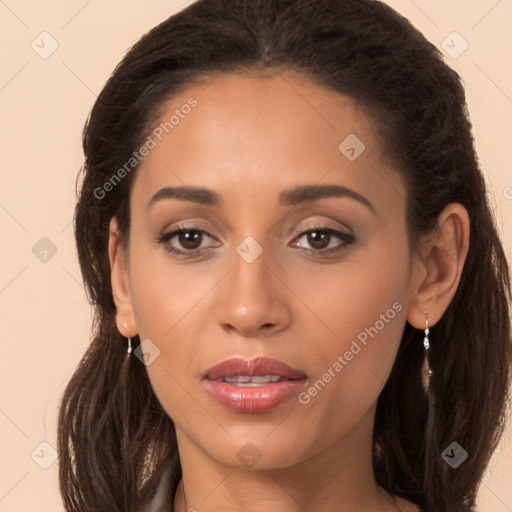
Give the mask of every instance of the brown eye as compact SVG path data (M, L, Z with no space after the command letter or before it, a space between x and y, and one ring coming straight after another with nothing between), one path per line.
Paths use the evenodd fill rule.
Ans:
M329 244L331 238L331 234L323 231L312 231L307 234L307 240L310 245L315 249L325 249Z
M206 231L202 229L191 227L185 227L181 226L169 232L161 234L156 240L156 242L164 245L165 250L179 257L190 257L198 255L208 248L208 246L201 247L203 241L207 238L214 240L217 240ZM219 245L218 241L210 245Z
M329 228L314 228L303 232L297 239L305 238L307 244L311 247L306 247L297 243L293 245L302 248L307 251L319 254L328 254L340 251L344 249L349 245L354 242L355 238L353 235L345 233ZM330 247L331 242L336 239L340 240L342 242Z
M178 242L183 248L191 250L199 248L202 238L203 234L199 231L189 230L187 231L181 231L177 234L177 238Z

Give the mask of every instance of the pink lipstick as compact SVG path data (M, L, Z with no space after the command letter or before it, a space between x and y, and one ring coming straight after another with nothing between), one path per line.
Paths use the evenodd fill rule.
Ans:
M271 411L300 391L307 379L306 374L275 359L261 358L249 360L235 358L224 361L208 370L203 380L207 391L217 402L236 412L249 413L258 413Z

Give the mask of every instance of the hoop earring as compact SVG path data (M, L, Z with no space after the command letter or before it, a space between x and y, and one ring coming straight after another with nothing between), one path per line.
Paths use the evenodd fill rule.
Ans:
M429 334L430 332L429 327L428 316L428 312L425 312L425 323L424 338L423 343L425 350L425 358L422 367L422 381L424 390L428 393L430 389L430 380L432 373L429 363L428 356L428 351L430 347Z

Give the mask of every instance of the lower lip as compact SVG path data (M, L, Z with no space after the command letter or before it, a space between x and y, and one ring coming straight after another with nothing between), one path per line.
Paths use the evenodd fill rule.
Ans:
M207 390L216 401L234 411L244 413L258 413L271 411L300 391L307 379L303 378L294 380L281 381L258 386L236 386L214 380L205 379L204 382Z

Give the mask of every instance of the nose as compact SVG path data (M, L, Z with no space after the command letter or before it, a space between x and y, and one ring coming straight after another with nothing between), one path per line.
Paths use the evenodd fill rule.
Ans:
M280 332L290 324L291 316L290 308L286 298L288 289L278 276L278 272L269 266L266 257L265 250L257 259L249 263L236 254L233 267L224 280L221 287L217 288L215 297L217 305L216 312L218 322L226 330L235 332L245 337L259 337Z

